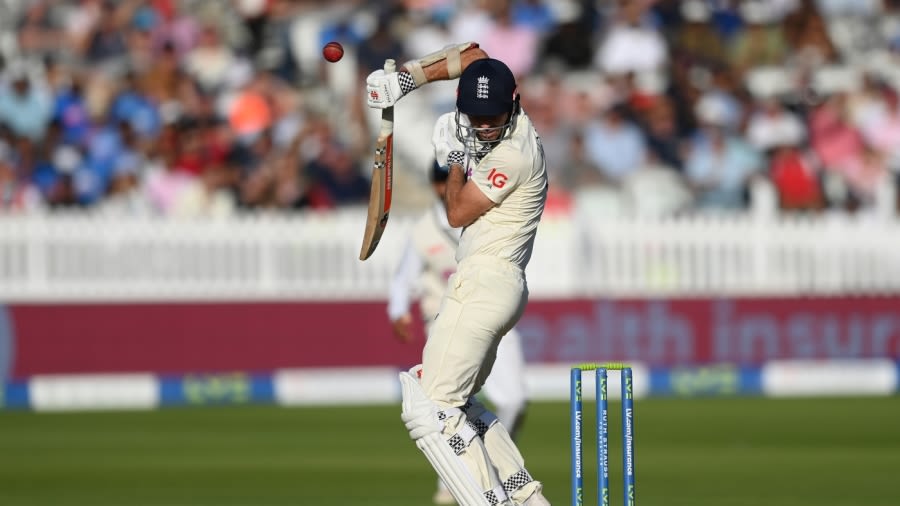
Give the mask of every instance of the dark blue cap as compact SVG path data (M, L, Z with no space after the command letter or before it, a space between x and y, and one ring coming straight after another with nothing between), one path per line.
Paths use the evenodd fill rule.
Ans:
M456 106L459 112L472 116L494 116L512 111L516 92L516 85L514 76L506 64L498 60L489 58L474 61L463 71L459 79L457 94Z

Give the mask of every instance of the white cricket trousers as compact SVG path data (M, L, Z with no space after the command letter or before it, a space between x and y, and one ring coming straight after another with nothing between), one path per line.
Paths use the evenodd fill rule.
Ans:
M523 314L528 295L524 273L516 266L507 261L485 256L477 256L463 260L448 281L448 285L424 348L422 386L432 400L447 407L460 407L473 395L479 392L492 369L501 337L510 331Z
M501 338L496 353L496 357L491 371L484 383L481 392L488 401L493 405L497 418L507 429L513 437L527 406L528 398L525 376L525 361L521 335L513 328ZM426 322L426 335L431 335L431 328L434 321L433 317Z
M422 385L427 395L440 408L462 408L468 399L478 393L492 369L501 337L508 333L522 316L529 295L523 271L514 264L493 257L477 256L464 259L450 278L439 312L433 324L423 352ZM493 489L524 469L524 460L504 427L489 430L483 441L476 437L460 456L484 491ZM465 414L458 412L446 419L443 434L448 438L461 431L467 422ZM532 482L511 494L518 505L541 484Z

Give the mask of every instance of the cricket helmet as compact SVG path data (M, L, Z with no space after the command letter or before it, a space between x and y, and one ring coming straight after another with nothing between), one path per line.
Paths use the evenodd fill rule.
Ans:
M477 158L512 133L519 110L519 97L514 75L506 64L496 59L487 58L474 61L466 67L460 76L457 91L456 107L457 139L464 143L468 152ZM505 123L492 127L478 127L472 125L470 118L499 116L508 113ZM484 134L494 130L500 130L500 134L492 140L483 140Z

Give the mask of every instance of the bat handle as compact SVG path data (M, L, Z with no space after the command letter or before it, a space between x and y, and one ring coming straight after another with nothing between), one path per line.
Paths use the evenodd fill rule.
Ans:
M393 106L392 106L382 110L380 135L383 137L390 135L393 131L393 127L394 115ZM395 71L396 67L396 63L394 59L386 59L384 63L384 69L385 73L390 73Z

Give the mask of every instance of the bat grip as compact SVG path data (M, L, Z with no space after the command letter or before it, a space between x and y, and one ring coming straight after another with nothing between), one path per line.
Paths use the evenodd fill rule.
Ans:
M382 110L381 119L380 137L384 138L392 134L393 130L393 125L394 115L393 106L392 106ZM394 59L386 59L384 63L384 72L387 74L395 71L396 67L396 63Z

